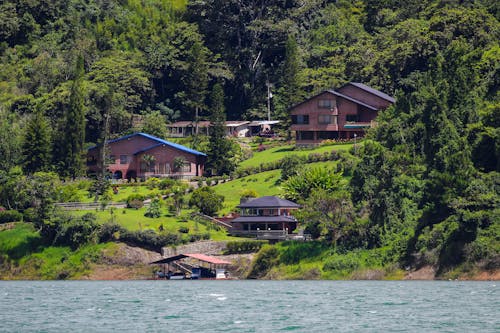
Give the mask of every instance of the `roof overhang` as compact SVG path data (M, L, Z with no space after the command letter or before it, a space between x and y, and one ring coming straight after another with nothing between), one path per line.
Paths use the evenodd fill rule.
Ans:
M194 253L195 254L181 254L161 259L150 263L151 264L166 264L186 258L191 258L195 259L212 264L221 265L230 265L231 263L227 261L217 258L202 254L198 254Z

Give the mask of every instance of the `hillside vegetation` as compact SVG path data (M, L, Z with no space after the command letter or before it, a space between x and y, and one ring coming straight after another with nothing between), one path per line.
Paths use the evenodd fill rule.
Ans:
M114 225L103 233L95 215L69 216L54 211L53 203L83 196L70 183L85 176L85 148L137 130L166 138L166 123L178 120L211 119L216 125L209 140L195 136L184 143L208 154L208 173L231 176L239 180L217 185L216 190L202 190L184 198L187 188L169 185L169 206L175 214L190 207L212 213L227 212L237 203L239 192L246 187L260 195L279 193L302 204L298 217L306 230L323 245L315 260L324 264L316 277L335 277L344 265L404 268L435 267L438 275L477 269L498 270L500 263L500 18L499 1L418 0L306 0L302 1L128 0L117 1L7 0L0 3L0 205L9 211L0 213L2 221L23 220L34 224L33 245L19 246L19 253L37 251L39 244L69 246L73 251L90 243L105 242L118 235L154 249L179 241L179 237L155 230L132 230ZM223 119L264 119L267 115L268 85L272 91L271 116L280 121L279 135L288 138L289 107L324 89L336 87L350 81L361 82L396 97L395 105L378 114L377 127L368 131L366 141L354 150L350 143L329 147L309 160L309 153L286 146L254 151L251 160L248 147L223 137ZM262 247L252 276L262 277L308 261L300 256L293 262L282 259L288 245ZM113 198L103 174L88 185L93 198L104 204ZM151 196L154 208L147 213L155 217L162 192ZM10 248L7 260L23 260ZM228 198L225 208L217 191Z

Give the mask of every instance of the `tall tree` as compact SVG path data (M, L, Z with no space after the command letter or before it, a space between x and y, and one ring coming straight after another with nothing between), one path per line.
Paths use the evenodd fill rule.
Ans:
M279 119L285 122L285 125L289 125L290 119L287 109L300 102L303 98L303 93L300 84L300 61L298 45L294 36L289 35L286 43L285 52L285 59L283 65L283 73L279 91L280 95L281 107L278 115Z
M18 165L21 155L21 136L18 122L14 114L11 114L0 105L0 170L9 170L16 165Z
M47 171L51 160L51 135L48 121L41 111L37 110L32 116L28 122L22 148L22 155L24 159L24 171L30 174L32 174L38 171Z
M210 139L208 155L207 168L213 174L219 175L228 174L233 170L234 166L230 159L231 157L231 143L227 137L225 131L225 119L224 94L222 86L218 83L214 85L211 95L211 118Z
M84 97L82 84L84 72L84 64L83 57L79 56L76 64L74 80L71 87L69 105L66 111L65 117L65 121L63 149L61 158L62 164L61 174L74 178L84 175L85 171L84 166L84 152L83 148L85 137L85 120Z
M185 78L186 92L186 103L193 113L192 118L196 123L195 135L198 132L197 124L199 120L200 111L205 107L205 99L207 94L208 78L208 69L207 50L202 45L201 41L195 41L191 47L189 54L188 63L187 74Z

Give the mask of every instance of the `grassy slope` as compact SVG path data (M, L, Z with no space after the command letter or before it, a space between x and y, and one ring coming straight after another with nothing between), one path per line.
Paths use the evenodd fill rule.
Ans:
M41 239L37 231L33 228L32 224L24 223L17 223L14 229L0 231L0 254L4 259L5 268L0 266L0 279L48 279L77 278L88 272L91 263L96 261L99 257L102 250L110 248L117 245L112 243L95 245L91 244L84 246L74 252L68 247L43 247L41 244Z
M82 215L89 212L95 214L96 214L98 223L103 223L113 221L130 230L138 230L151 229L158 231L161 224L164 230L174 233L178 232L179 228L184 227L189 227L189 233L194 233L196 234L209 232L211 240L228 240L233 239L233 237L227 236L225 230L215 230L203 224L182 217L176 217L166 212L166 209L162 209L163 216L156 218L145 217L146 208L142 208L140 209L115 209L113 210L107 209L103 211L99 210L85 211L75 211L71 214L78 215ZM188 211L184 211L185 216Z
M125 202L129 195L134 194L138 194L145 195L151 192L151 190L145 186L120 186L118 189L118 193L112 195L112 202ZM94 197L88 197L88 190L83 190L78 190L78 195L81 202L87 202L85 203L94 202Z
M255 152L251 158L244 161L240 163L239 167L244 167L257 166L264 163L273 162L281 159L286 156L291 155L306 156L312 153L319 153L330 152L334 150L338 151L343 150L348 150L354 145L350 143L346 143L344 144L327 145L308 149L296 149L294 145L287 145L270 148L260 152Z

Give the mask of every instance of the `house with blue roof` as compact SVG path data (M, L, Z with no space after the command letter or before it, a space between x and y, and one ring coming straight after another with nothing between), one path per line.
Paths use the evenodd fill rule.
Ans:
M111 174L114 179L144 179L150 177L165 177L189 179L195 176L203 176L204 166L207 158L206 154L172 142L144 133L134 133L107 142L104 148L106 152L106 162L107 172ZM100 171L102 151L103 147L95 146L89 149L87 155L87 164L89 173L96 173Z

